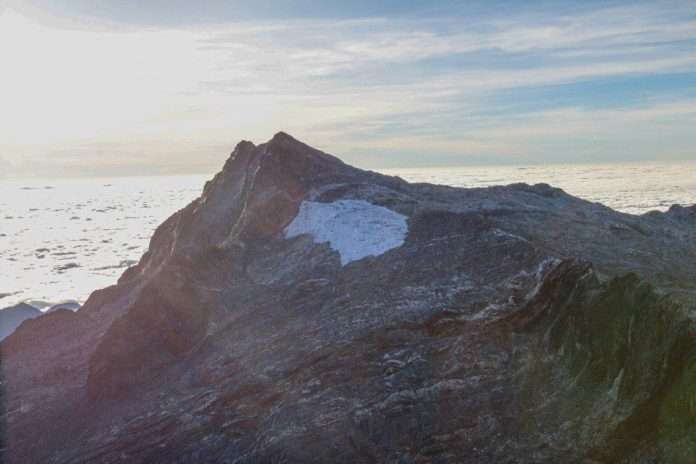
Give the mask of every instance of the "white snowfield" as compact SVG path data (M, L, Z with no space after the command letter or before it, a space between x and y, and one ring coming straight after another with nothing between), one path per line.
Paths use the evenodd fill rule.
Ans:
M342 265L370 256L378 256L391 249L401 246L404 242L408 229L406 216L380 206L361 200L340 200L330 203L323 203L311 201L303 201L297 215L285 230L285 237L289 238L304 234L312 235L315 243L329 243L330 247L339 252Z

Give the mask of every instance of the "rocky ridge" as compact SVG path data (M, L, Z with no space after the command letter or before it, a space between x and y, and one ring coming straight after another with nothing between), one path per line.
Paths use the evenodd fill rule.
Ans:
M0 341L10 335L24 321L30 319L40 316L42 314L40 310L26 303L19 303L19 304L0 310Z
M112 287L95 292L77 313L61 310L25 323L1 344L4 443L1 456L5 462L216 462L419 462L506 463L571 462L598 463L690 462L696 451L696 344L693 311L696 270L696 210L678 206L665 213L630 216L571 196L548 185L514 185L472 190L413 183L353 168L280 132L265 144L239 143L221 172L206 184L201 197L165 221L154 234L148 253ZM358 212L366 203L376 219L362 223L367 233L351 235ZM313 215L302 224L326 224L322 234L308 226L292 234L300 212ZM389 233L388 247L369 242L371 237ZM399 217L407 225L400 236Z

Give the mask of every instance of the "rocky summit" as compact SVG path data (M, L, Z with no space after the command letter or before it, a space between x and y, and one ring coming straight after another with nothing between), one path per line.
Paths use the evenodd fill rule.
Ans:
M146 254L111 287L96 291L79 311L59 310L25 322L2 342L2 461L6 463L568 463L693 463L696 458L696 209L683 206L635 217L573 197L549 185L512 185L475 190L406 182L402 179L356 169L281 132L265 144L239 143L220 173L207 183L200 197L165 221L156 231Z

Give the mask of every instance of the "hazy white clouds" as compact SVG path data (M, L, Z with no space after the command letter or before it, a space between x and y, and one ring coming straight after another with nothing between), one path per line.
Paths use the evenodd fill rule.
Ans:
M693 106L696 93L689 93L689 82L696 82L696 18L687 8L642 5L573 14L561 12L504 12L487 19L445 15L419 18L315 19L254 20L160 27L90 21L66 22L7 9L0 15L0 102L0 152L18 174L32 174L31 165L61 165L63 173L93 173L119 166L122 172L178 172L215 170L238 139L265 140L281 128L350 160L371 166L409 164L415 159L401 153L422 153L422 164L514 160L536 161L557 160L560 154L550 150L561 136L569 140L561 161L584 159L582 138L605 139L606 150L595 143L592 156L626 158L614 152L617 144L631 144L631 131L641 131L639 139L674 137L678 144L660 143L659 152L647 153L648 143L631 150L636 158L683 157L696 146L696 135L689 135L686 123L694 121ZM591 83L625 79L626 97L606 103L611 92L597 94ZM538 88L541 98L524 100L521 89ZM69 160L54 153L73 153ZM662 85L659 76L672 76Z

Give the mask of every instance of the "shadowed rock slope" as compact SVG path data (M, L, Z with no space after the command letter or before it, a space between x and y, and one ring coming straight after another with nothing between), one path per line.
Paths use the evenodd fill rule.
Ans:
M40 310L26 303L19 303L19 304L9 307L0 310L0 341L10 335L23 321L40 316L42 314Z
M353 168L280 132L266 144L241 143L199 198L164 222L154 234L148 253L112 287L95 292L79 312L59 311L25 323L1 344L4 400L2 460L11 463L145 462L150 463L357 463L528 463L551 462L606 463L692 463L696 452L696 326L691 315L696 273L696 210L676 206L666 213L631 216L573 197L547 185L463 189L413 183ZM317 203L342 207L304 209L330 212L309 222L336 240L317 244L310 232L289 238L285 232L303 207ZM393 247L376 256L359 255L366 242L386 233ZM344 215L369 208L375 213L361 228L366 237L345 228L361 219ZM381 217L406 220L405 234L380 222ZM340 242L359 258L342 264Z

